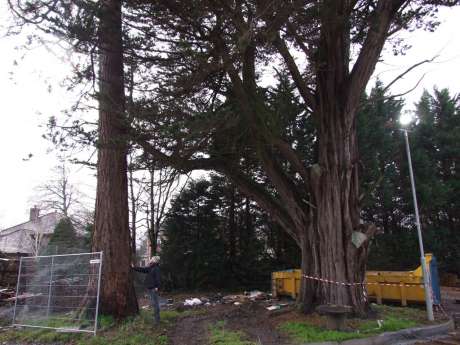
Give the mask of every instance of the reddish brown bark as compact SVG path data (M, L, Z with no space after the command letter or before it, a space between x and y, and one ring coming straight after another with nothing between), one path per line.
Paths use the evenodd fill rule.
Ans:
M99 34L100 64L99 79L100 84L99 107L99 130L95 227L93 238L93 251L103 251L102 281L100 294L100 312L122 318L139 312L135 295L130 268L130 239L128 213L127 166L126 156L127 152L124 105L123 63L121 31L121 0L102 0Z

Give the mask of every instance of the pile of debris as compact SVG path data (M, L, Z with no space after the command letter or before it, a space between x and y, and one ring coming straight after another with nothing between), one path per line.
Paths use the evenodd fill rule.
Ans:
M198 307L210 307L225 304L232 304L236 306L242 305L248 303L260 303L264 304L267 310L272 311L282 309L293 304L293 301L281 303L277 300L272 299L272 295L258 290L247 292L242 293L244 294L223 295L219 293L206 297L199 297L187 298L184 302L179 305L176 305L176 309L180 310Z
M184 307L205 306L213 306L219 304L230 304L239 305L245 303L249 301L264 301L271 300L271 295L260 291L252 291L250 292L244 292L243 294L227 295L223 296L223 295L219 293L208 297L193 298L185 299L183 305Z
M14 300L16 291L13 289L8 287L4 288L5 287L0 287L0 304L2 305L6 304L12 300Z
M26 256L23 254L13 254L0 252L0 284L2 287L15 288L17 283L17 279L19 268L19 260L21 256Z

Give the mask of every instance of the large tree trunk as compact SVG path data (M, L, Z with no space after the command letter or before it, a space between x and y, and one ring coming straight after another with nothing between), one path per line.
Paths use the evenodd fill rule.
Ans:
M323 23L318 51L318 65L316 69L317 86L316 91L317 107L314 114L317 121L318 153L317 164L312 167L310 174L310 190L312 204L316 206L310 210L308 228L298 231L302 254L302 270L306 275L329 280L334 282L327 282L306 278L302 280L300 299L305 309L320 304L335 304L352 306L356 314L365 314L368 305L363 285L359 284L364 281L367 256L368 240L356 246L352 242L352 233L367 231L360 223L358 172L358 154L356 124L356 110L361 91L358 87L351 92L348 88L350 75L349 68L349 26L345 20L347 11L346 3L330 2L325 4L321 18Z
M99 34L100 62L99 71L100 84L99 107L99 144L97 172L97 184L95 226L93 237L93 251L103 251L102 282L100 293L100 312L121 318L138 313L138 307L135 295L130 268L130 239L128 215L127 162L126 157L127 151L124 108L123 60L122 53L121 18L121 0L101 0L101 12Z
M333 111L329 111L321 116L318 164L312 168L311 178L312 203L316 206L311 210L309 227L301 231L300 243L302 252L302 272L309 276L331 280L337 283L324 282L306 278L302 280L300 300L307 311L317 304L329 304L348 305L353 307L355 312L363 315L368 307L362 285L345 285L339 283L358 283L363 282L365 273L365 265L367 258L367 241L357 248L352 241L353 231L362 232L363 227L360 223L359 212L359 200L356 132L354 124L348 127L349 131L345 130L343 119L348 117Z

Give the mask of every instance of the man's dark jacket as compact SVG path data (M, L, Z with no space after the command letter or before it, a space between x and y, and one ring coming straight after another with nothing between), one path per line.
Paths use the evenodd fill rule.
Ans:
M144 267L134 267L133 269L138 272L145 273L146 275L145 279L144 280L144 284L147 289L152 289L161 287L160 286L160 270L158 264L153 264L155 265Z

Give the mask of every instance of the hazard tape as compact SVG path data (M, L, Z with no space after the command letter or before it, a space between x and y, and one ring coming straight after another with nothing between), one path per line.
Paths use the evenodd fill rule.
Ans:
M373 285L388 286L409 287L417 287L425 285L422 283L414 283L408 284L402 283L396 284L398 283L391 283L369 282L361 282L355 283L343 282L335 281L323 278L315 277L313 276L303 275L304 278L318 281L331 284L346 286L356 286Z

